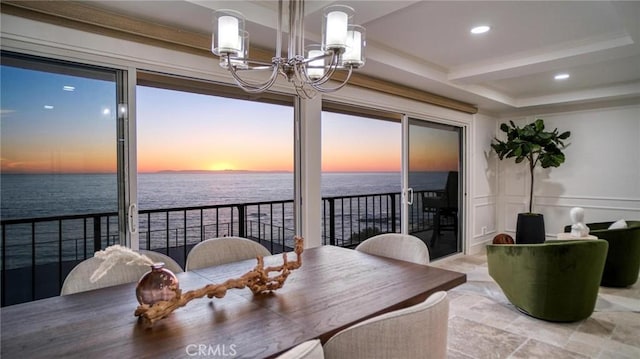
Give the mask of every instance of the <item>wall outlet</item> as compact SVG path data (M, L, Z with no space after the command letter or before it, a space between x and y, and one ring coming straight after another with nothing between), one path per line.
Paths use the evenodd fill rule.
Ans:
M487 232L487 228L488 227L484 226L482 228L481 226L481 231L482 233L480 234L485 235Z

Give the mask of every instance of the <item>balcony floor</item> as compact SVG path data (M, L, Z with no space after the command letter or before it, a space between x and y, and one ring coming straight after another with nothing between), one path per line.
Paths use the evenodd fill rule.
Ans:
M533 318L519 312L507 299L499 287L488 274L485 254L434 262L434 266L466 273L468 282L449 291L450 303L450 312L448 346L448 358L640 358L640 280L634 285L628 288L614 288L600 287L595 311L590 318L574 323L552 323Z

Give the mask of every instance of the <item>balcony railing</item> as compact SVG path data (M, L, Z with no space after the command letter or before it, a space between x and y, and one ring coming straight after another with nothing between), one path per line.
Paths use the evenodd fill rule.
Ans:
M58 295L65 277L77 263L92 256L97 251L119 242L117 212L38 218L5 220L1 222L1 236L2 306ZM157 209L139 211L138 227L140 248L158 251L169 255L183 266L189 250L196 244L208 238L228 236L246 237L260 242L274 254L292 250L294 233L293 200L287 200L221 205ZM401 221L400 214L400 192L323 198L322 243L352 248L365 239L378 233L399 231ZM410 208L410 232L430 230L432 223L432 213L423 211L421 201L422 195L434 195L433 191L416 192L417 201Z

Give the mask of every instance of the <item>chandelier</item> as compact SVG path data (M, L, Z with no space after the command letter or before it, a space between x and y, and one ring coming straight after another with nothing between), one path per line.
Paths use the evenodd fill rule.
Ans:
M270 63L249 59L249 33L244 30L245 18L241 13L233 10L217 10L214 14L212 42L212 52L220 58L220 66L228 70L239 87L250 93L258 93L266 91L276 82L278 75L284 76L294 87L298 95L307 99L315 96L318 91L323 93L336 91L345 86L349 80L353 70L365 65L365 27L351 24L354 13L353 8L342 5L331 5L323 10L322 27L322 43L304 47L304 0L289 0L289 37L287 58L282 57L283 0L278 0L277 34L275 54ZM241 73L253 70L270 72L268 79L262 82L252 81L242 78ZM336 71L345 71L346 75L343 81L332 87L325 86Z

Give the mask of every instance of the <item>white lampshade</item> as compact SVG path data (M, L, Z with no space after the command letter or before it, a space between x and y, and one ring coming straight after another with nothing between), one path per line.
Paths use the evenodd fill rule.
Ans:
M357 25L349 25L347 33L346 46L345 52L342 55L341 66L351 66L354 68L358 68L364 66L365 60L366 35L366 31L364 27Z
M227 57L231 58L231 64L239 69L247 69L248 67L247 58L248 60L249 38L249 33L245 30L242 36L238 40L241 45L241 50L235 54L231 54L225 55L220 56L220 60L219 65L224 68L228 68L228 62Z
M245 32L244 28L245 22L244 16L239 12L232 10L219 10L214 13L212 44L212 52L216 55L232 54L236 56L243 51L243 46L242 42Z
M323 23L322 32L323 38L322 45L324 50L342 50L346 48L346 43L348 26L353 17L354 10L350 7L341 5L333 5L324 9L323 14Z
M311 80L315 80L319 79L324 75L325 69L325 58L324 57L311 61L307 65L307 75ZM307 58L310 59L321 56L325 55L324 51L322 51L320 45L311 45L307 47Z

